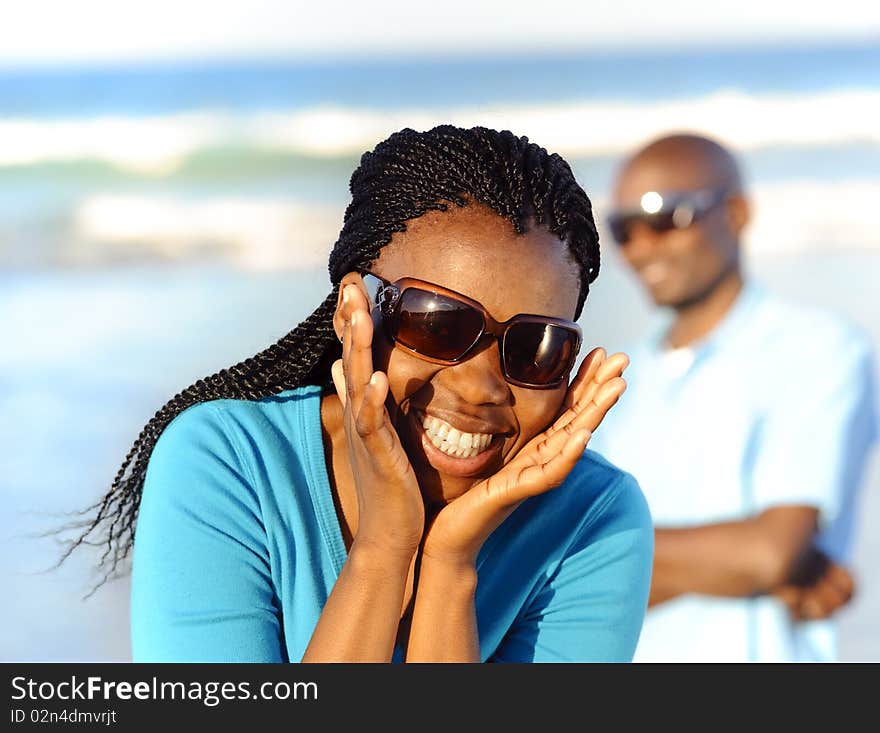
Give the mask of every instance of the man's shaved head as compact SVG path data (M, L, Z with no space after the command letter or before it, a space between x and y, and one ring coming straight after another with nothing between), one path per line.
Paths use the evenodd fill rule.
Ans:
M700 188L723 188L731 194L742 193L742 180L737 162L729 150L710 138L694 134L680 133L668 135L655 139L630 156L624 163L618 177L618 184L638 172L640 178L656 179L657 185L645 190L692 190Z
M737 161L729 150L711 138L691 133L677 133L662 136L641 147L624 161L613 184L613 208L625 223L625 234L620 234L623 255L657 304L682 309L708 299L720 285L739 277L740 234L748 219L748 206L742 191L742 179ZM652 199L667 203L692 195L713 201L708 208L679 226L651 225L655 221L644 208L645 194L659 194Z

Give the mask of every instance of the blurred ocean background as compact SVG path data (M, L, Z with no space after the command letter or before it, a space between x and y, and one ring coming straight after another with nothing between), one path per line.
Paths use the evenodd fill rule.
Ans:
M57 571L43 572L58 556L54 541L33 536L101 497L144 422L180 389L271 344L309 314L330 288L325 264L348 202L348 179L363 152L400 127L423 129L443 122L511 129L566 157L593 201L600 226L615 165L628 150L656 134L687 128L716 136L740 154L756 214L746 236L749 268L757 278L798 300L826 305L868 329L880 351L880 230L875 219L880 193L880 43L860 41L620 51L439 56L346 61L218 60L79 65L22 65L0 69L0 324L5 342L0 354L0 569L6 601L0 611L0 660L128 660L128 579L114 580L84 602L94 578L88 571L100 547L75 556ZM864 489L854 557L860 592L841 614L841 659L880 661L880 468L876 456ZM621 350L650 318L649 305L623 266L602 226L603 266L581 321L588 343Z

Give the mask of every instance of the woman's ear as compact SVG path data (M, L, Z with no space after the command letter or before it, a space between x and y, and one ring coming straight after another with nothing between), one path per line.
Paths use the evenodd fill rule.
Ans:
M348 285L355 285L363 289L362 279L359 273L355 272L348 272L342 279L340 283L336 307L333 317L333 326L338 340L342 341L343 328L347 316L343 313L343 290Z

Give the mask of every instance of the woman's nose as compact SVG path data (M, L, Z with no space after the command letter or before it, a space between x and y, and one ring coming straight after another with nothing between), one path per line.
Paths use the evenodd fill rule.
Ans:
M452 379L452 387L464 400L473 405L486 404L503 404L509 399L510 391L509 386L504 376L498 339L494 339L478 345L468 358L446 370Z

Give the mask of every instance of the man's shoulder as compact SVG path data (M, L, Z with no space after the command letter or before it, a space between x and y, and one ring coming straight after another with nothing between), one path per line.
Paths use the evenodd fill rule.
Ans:
M766 380L782 379L786 382L826 374L830 368L836 371L869 371L874 349L872 339L865 328L839 310L798 300L763 287L753 287L753 305L739 320L735 333L727 332L729 337L722 347L723 353L738 360L750 359Z
M871 339L866 330L852 319L838 310L829 307L797 300L766 289L760 292L759 317L753 325L758 328L757 335L766 339L770 348L775 344L785 348L795 342L800 349L825 349L871 351Z

